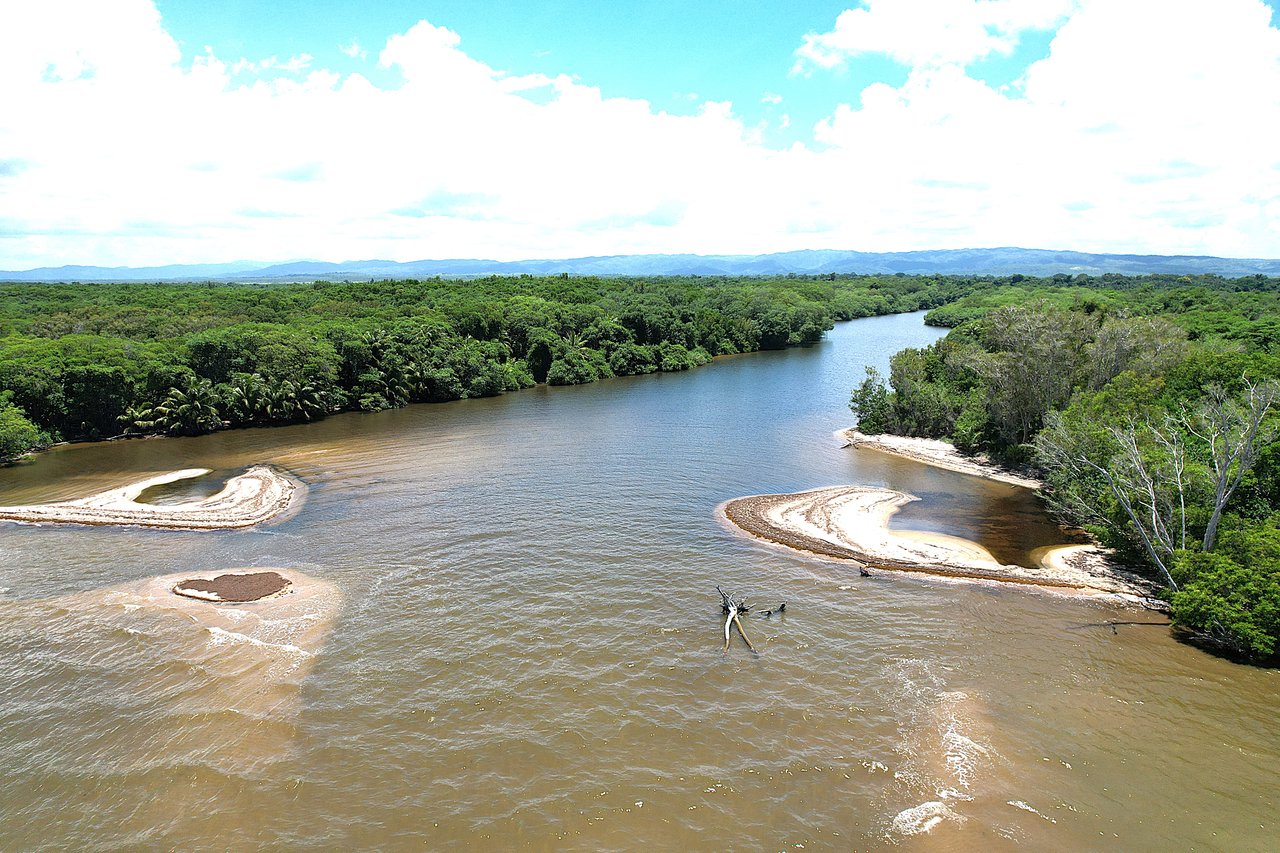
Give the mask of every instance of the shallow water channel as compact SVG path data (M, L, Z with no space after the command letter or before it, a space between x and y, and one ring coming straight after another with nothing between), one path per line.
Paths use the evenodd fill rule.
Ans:
M1159 615L1029 591L857 571L743 538L716 521L715 506L731 497L849 483L882 485L921 496L893 524L972 538L1009 563L1063 539L1029 492L875 453L840 448L831 432L852 423L846 400L868 363L884 369L893 351L938 337L916 314L844 322L813 348L726 358L687 374L638 377L367 415L344 415L306 426L60 448L0 474L0 505L67 499L177 468L210 467L215 474L147 496L161 503L210 493L228 476L260 461L285 466L309 486L303 509L282 523L250 531L192 533L101 528L0 525L0 848L699 850L1275 849L1280 788L1280 673L1228 664L1172 640L1166 627L1098 622L1161 622ZM206 628L98 593L155 575L241 566L291 567L334 585L333 625L314 655L285 641L298 626L279 624L279 644ZM759 658L739 644L722 656L717 583L767 605L787 600L786 617L747 621Z

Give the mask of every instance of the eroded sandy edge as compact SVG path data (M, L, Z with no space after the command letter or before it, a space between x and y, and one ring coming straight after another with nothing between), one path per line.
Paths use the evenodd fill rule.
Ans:
M855 429L837 430L835 436L848 446L870 449L898 456L936 467L981 477L991 480L1034 489L1042 488L1045 484L1038 480L1016 474L988 461L983 457L969 457L961 453L951 444L942 440L899 436L886 434L866 435Z
M209 474L209 469L186 469L158 475L80 499L46 504L0 507L0 520L40 524L45 523L138 526L156 528L202 530L243 528L260 524L280 516L301 500L300 484L269 466L254 466L240 475L228 479L223 489L216 494L200 500L162 506L138 503L137 497L151 487Z
M782 495L759 495L730 500L718 508L718 514L735 528L769 542L812 553L882 569L917 573L955 579L1023 584L1066 594L1118 597L1127 600L1146 598L1152 590L1142 579L1117 573L1102 560L1070 559L1078 546L1049 549L1041 565L1034 568L1001 564L977 544L954 537L922 532L889 530L889 519L904 505L918 498L901 492L864 486L840 486Z

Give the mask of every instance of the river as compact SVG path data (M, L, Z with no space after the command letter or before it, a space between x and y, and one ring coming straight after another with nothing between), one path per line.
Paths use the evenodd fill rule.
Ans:
M815 347L724 358L703 369L331 419L294 427L63 447L0 473L0 505L69 498L176 468L212 467L214 475L149 497L159 501L217 488L225 477L259 461L287 467L309 487L305 505L290 520L252 531L190 533L102 528L0 525L0 849L438 849L617 850L1122 849L1275 850L1280 782L1280 673L1227 663L1174 640L1165 626L1097 624L1160 621L1158 615L1031 591L856 570L746 539L716 521L715 506L732 497L850 483L880 485L921 495L893 524L967 537L1012 563L1062 538L1028 491L837 444L831 432L849 425L848 394L868 364L882 368L899 347L925 345L940 334L915 314L843 322ZM98 592L161 574L236 566L289 567L334 584L331 631L315 655L114 603ZM747 621L759 658L739 644L723 656L717 583L765 607L786 600L786 616Z

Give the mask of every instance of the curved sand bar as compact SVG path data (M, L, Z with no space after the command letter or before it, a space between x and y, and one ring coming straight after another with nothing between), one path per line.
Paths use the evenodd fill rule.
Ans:
M138 497L149 488L210 473L210 469L186 469L152 477L81 499L50 504L0 507L0 519L28 523L59 523L93 525L116 525L195 530L245 528L266 522L284 513L299 496L299 484L268 466L254 466L241 475L230 478L220 492L207 498L177 504L157 505L136 502Z
M792 494L751 496L732 500L721 506L725 518L735 526L760 539L828 557L850 560L876 568L957 578L1033 585L1071 591L1143 596L1149 592L1139 579L1120 575L1100 561L1051 559L1061 549L1051 549L1041 565L1033 568L1000 564L990 553L976 543L943 534L890 530L887 524L900 507L919 498L889 489L860 486L839 486Z

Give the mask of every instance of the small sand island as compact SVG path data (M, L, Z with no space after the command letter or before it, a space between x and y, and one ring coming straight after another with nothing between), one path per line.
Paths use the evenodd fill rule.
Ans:
M1146 596L1151 590L1143 580L1111 569L1093 546L1068 546L1047 550L1037 567L1003 565L977 543L938 533L890 530L888 524L895 512L918 497L889 489L861 486L840 486L790 494L762 495L734 499L721 506L722 516L736 527L760 539L823 556L847 560L877 568L965 579L1024 584L1083 594Z
M173 586L172 591L176 595L213 602L244 603L260 601L287 594L293 582L275 571L254 571L221 574L213 578L191 578L182 580Z
M138 503L137 498L145 491L153 487L209 474L211 469L186 469L152 477L81 499L48 504L0 507L0 519L25 523L48 523L135 526L170 529L203 530L246 528L269 521L281 515L300 499L300 487L294 480L267 466L254 466L241 475L230 478L222 490L208 498L172 504Z

